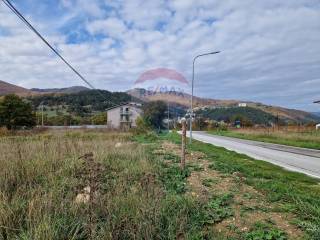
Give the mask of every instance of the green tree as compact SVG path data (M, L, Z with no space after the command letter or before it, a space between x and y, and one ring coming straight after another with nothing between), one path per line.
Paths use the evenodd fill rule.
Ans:
M5 126L8 130L15 129L19 129L24 127L29 128L33 128L36 124L36 116L34 112L32 110L32 105L24 101L19 97L13 94L9 95L5 96L3 100L0 103L0 126Z
M91 117L91 120L93 124L98 125L106 125L107 123L107 114L104 112L97 114Z
M167 106L165 102L161 101L153 101L147 103L143 106L144 116L145 120L151 124L152 126L157 128L162 126L162 121L166 116Z

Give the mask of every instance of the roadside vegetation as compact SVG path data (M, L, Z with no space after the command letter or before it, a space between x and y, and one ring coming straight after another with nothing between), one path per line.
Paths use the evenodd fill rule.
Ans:
M175 133L159 135L148 131L139 134L88 130L18 132L0 137L0 239L237 239L320 239L320 186L318 181L300 174L288 172L280 168L264 162L253 160L245 156L206 144L195 142L187 151L186 160L187 164L184 170L180 169L180 136Z
M286 145L307 148L316 149L320 149L320 131L316 131L315 129L301 130L302 131L292 130L288 130L284 129L280 130L270 128L268 129L244 128L246 129L227 130L223 131L217 130L212 130L208 132L217 135L232 137L244 139L273 143Z
M246 226L241 229L249 228L253 231L248 235L246 239L287 239L288 237L294 239L320 239L320 185L318 180L299 173L290 172L279 167L263 161L255 160L245 155L226 150L212 145L195 141L188 150L194 155L189 158L195 159L199 165L199 159L205 159L204 163L204 169L208 168L217 172L208 175L208 170L200 175L202 185L211 187L216 192L224 192L220 189L226 189L227 181L235 181L240 184L230 191L238 200L239 206L235 206L235 212L246 215L244 222L248 218L253 218L257 220L261 220L262 212L266 213L263 221L258 221L252 226ZM180 143L180 136L174 133L164 137L174 143ZM237 220L229 222L235 234L241 228L241 224ZM244 199L259 199L264 203L261 205L252 202L247 205ZM299 237L298 235L294 237L287 235L289 232L298 234L299 230L307 234ZM197 159L195 152L202 153L201 157ZM286 229L291 224L296 227ZM254 189L253 192L247 189L249 187ZM270 232L275 236L270 238ZM239 200L239 193L243 198ZM265 234L265 237L261 237L261 234ZM242 239L238 235L236 239Z

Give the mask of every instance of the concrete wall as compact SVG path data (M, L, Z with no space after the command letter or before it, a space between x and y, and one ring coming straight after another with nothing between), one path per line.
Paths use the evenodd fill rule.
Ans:
M108 127L113 128L120 128L120 107L116 107L118 108L111 109L107 111L107 120L108 124L107 122Z
M131 111L132 115L130 117L132 120L132 127L136 127L136 122L137 118L141 116L142 114L142 110L138 108L130 106L132 107L128 109L132 110Z
M138 107L128 104L126 105L120 106L109 110L107 111L108 127L111 128L120 128L121 126L121 107L124 111L127 107L128 108L130 113L129 118L129 119L131 122L131 127L136 127L136 121L139 116L141 116L142 112L143 111L139 108Z

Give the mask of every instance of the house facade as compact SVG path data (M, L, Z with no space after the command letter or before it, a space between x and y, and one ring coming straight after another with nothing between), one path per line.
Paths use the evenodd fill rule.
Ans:
M131 128L136 127L136 121L138 117L142 115L142 113L141 104L137 103L127 103L107 109L107 122L108 128L121 129L127 129Z

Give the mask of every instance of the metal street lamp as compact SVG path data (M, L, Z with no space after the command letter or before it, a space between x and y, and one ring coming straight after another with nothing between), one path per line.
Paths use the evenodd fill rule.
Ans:
M189 139L191 145L192 142L192 126L193 110L193 100L194 84L194 77L195 63L196 59L203 56L217 54L221 52L219 51L215 51L217 52L211 52L203 54L198 55L195 57L194 57L193 61L193 65L192 82L192 87L191 100L190 123L190 137Z

